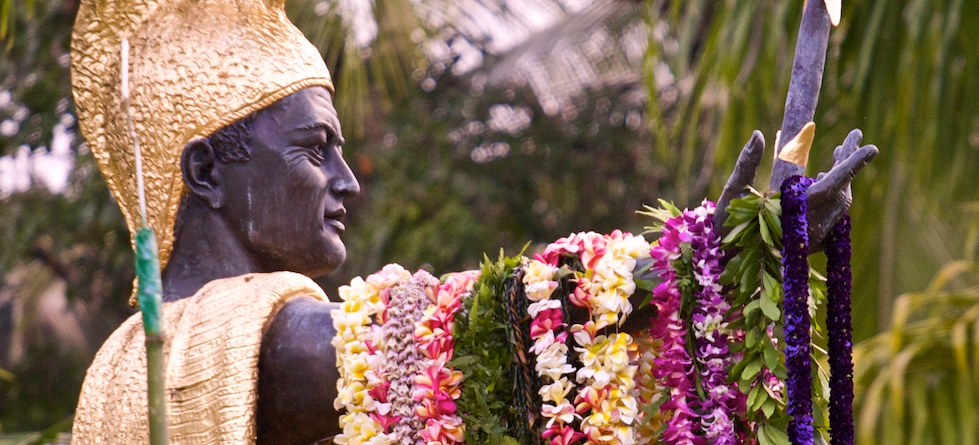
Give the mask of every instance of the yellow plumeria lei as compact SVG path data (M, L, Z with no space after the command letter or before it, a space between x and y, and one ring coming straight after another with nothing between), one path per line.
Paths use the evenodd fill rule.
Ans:
M338 395L334 403L334 409L347 411L339 418L343 432L334 438L334 442L340 445L357 445L361 444L380 445L393 444L393 438L386 434L380 421L375 417L379 414L385 415L391 405L374 399L370 392L384 382L383 376L378 375L379 361L383 360L381 334L371 326L383 317L385 303L382 292L395 283L412 276L403 268L396 265L389 265L376 274L370 275L366 281L358 276L348 285L340 287L341 309L331 312L337 334L331 342L337 352L337 365L341 375L337 383Z
M582 367L576 371L575 379L581 386L575 397L576 406L573 414L557 406L545 405L542 415L551 418L545 431L552 443L566 445L584 438L587 444L599 443L616 445L636 443L636 420L639 414L635 395L638 351L631 336L624 333L600 334L606 327L622 323L633 310L629 297L637 290L632 274L638 259L649 255L649 244L643 238L616 230L607 236L592 232L572 234L553 243L535 261L556 268L564 256L578 257L585 270L575 272L576 287L569 297L571 303L588 309L591 318L584 324L576 324L571 327ZM551 382L560 382L564 373L573 371L566 362L552 357L561 347L568 348L561 342L554 342L545 348L536 346L540 371L543 356L544 368L551 368ZM542 397L562 400L573 387L569 381L561 384L553 383L542 388ZM542 265L531 263L533 277L527 288L528 297L534 299L535 292L553 271L538 272ZM566 427L577 416L583 416L578 433ZM549 300L541 297L537 304L552 310L560 309ZM542 339L556 338L553 330L548 333L539 333ZM564 326L560 322L543 320L537 324L547 323L554 327ZM560 428L553 427L559 421Z

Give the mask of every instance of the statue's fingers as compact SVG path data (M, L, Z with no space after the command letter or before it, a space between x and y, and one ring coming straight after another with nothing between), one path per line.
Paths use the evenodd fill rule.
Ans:
M718 204L724 203L723 209L733 199L741 193L743 189L754 182L757 170L762 160L765 144L764 137L760 131L755 130L749 140L743 148L739 156L734 169L725 186Z
M843 154L843 145L838 145L835 149L833 155L834 165L845 159L848 157Z
M834 154L834 163L838 163L847 159L859 148L860 141L862 140L862 131L859 129L853 129L848 135L841 146L838 146Z
M821 201L835 197L838 193L848 186L858 171L868 164L879 152L876 146L872 145L868 145L858 149L845 159L838 163L820 180L814 184L809 191L809 195L813 201ZM848 136L847 141L852 140ZM844 148L848 144L844 142Z
M743 190L754 182L757 170L762 160L765 146L765 140L761 131L755 130L741 152L736 163L734 170L725 185L721 195L718 200L714 219L716 227L722 227L727 215L727 207L733 199L739 196Z

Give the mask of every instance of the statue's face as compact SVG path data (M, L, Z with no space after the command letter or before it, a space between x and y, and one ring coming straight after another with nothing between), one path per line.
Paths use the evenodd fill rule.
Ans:
M220 185L225 191L221 211L246 247L267 271L288 270L315 277L335 270L345 260L346 252L342 239L344 210L343 199L359 192L359 184L342 156L342 133L330 92L322 87L310 87L293 94L258 112L251 128L251 159L245 162L220 163L217 167L225 170L219 175L225 183Z

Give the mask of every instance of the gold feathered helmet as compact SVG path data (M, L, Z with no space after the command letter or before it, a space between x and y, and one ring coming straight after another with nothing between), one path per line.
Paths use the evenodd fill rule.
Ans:
M332 79L319 52L286 17L283 0L82 0L73 30L71 49L72 86L81 130L126 220L132 235L142 225L140 221L133 145L124 113L120 72L122 39L129 39L131 49L129 56L130 109L142 153L148 226L157 234L161 267L165 267L172 248L176 213L184 191L179 161L184 145L193 139L205 137L229 124L306 87L323 86L333 91Z

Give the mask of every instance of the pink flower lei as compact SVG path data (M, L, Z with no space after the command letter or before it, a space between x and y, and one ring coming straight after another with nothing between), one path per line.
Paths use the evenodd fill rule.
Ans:
M541 410L542 416L547 419L542 436L545 440L550 439L550 445L565 445L579 441L584 435L573 427L574 419L581 419L568 397L575 388L574 383L563 375L572 373L576 370L567 361L568 347L566 343L568 333L562 329L566 326L560 300L550 299L559 284L555 279L559 268L554 265L535 259L526 266L523 281L527 298L532 302L528 308L528 313L532 318L530 333L534 343L530 350L536 357L535 370L544 383L539 392L543 402Z
M416 389L411 397L419 403L413 412L425 422L425 428L420 432L427 445L463 443L464 430L461 418L456 413L456 401L460 395L459 385L462 379L462 373L447 366L448 361L452 359L454 348L453 328L456 314L462 306L462 298L471 292L473 284L478 277L478 271L469 271L450 275L445 282L429 293L429 304L420 320L416 324L413 335L417 348L425 357L421 364L424 372L415 378Z
M454 353L453 327L455 315L461 307L461 298L470 291L478 272L453 273L443 285L424 270L412 275L399 265L389 265L364 280L359 277L340 289L341 309L332 312L337 334L332 342L337 351L337 365L341 372L335 407L346 411L339 420L344 432L334 438L337 444L406 444L429 445L462 443L464 429L455 406L462 374L446 365Z
M391 444L395 439L387 433L390 426L399 419L391 415L391 405L388 401L388 383L383 367L385 346L380 327L376 323L384 323L387 316L387 288L412 276L399 265L388 265L365 280L358 277L338 290L342 301L340 309L331 312L337 333L331 343L337 351L337 365L341 375L338 381L338 395L334 403L336 409L344 409L345 413L339 418L343 432L334 438L336 444Z

